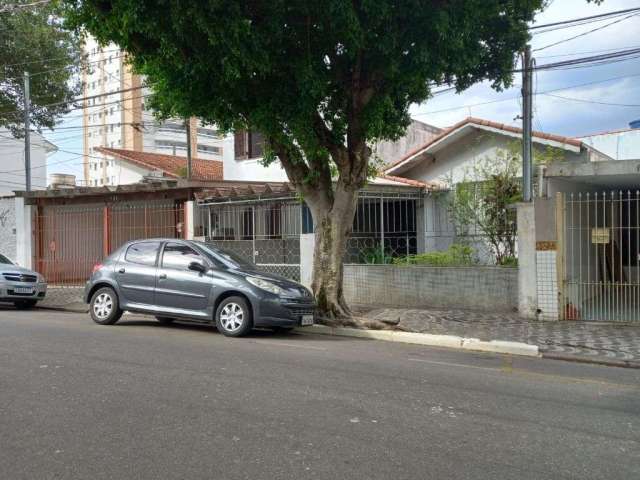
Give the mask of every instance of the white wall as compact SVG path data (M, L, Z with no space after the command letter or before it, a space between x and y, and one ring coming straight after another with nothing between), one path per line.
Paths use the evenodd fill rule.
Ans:
M138 183L146 176L154 175L162 177L162 174L149 169L145 169L124 161L109 157L110 160L114 160L107 169L107 174L110 179L115 179L114 185L122 185Z
M224 180L249 181L259 181L282 182L288 181L286 173L277 160L267 167L260 164L260 159L239 160L235 160L234 147L234 135L227 135L224 140L223 145L223 169Z
M582 141L589 145L606 154L615 160L619 160L640 159L640 129L634 129L622 131L602 134L581 138Z
M12 259L16 259L16 229L15 206L15 197L0 197L0 253Z
M17 139L13 138L9 130L2 128L0 131L0 196L5 196L12 195L13 191L20 191L25 190L24 149L24 139ZM46 188L47 182L47 170L46 166L47 148L51 149L54 146L48 143L43 137L37 134L31 134L31 165L32 189L36 190Z
M500 151L507 151L513 147L515 138L493 133L475 131L437 152L433 158L424 160L411 169L399 175L407 178L424 181L438 181L455 184L467 180L473 180L473 167L476 163L487 159L496 158ZM587 157L583 154L577 154L570 152L564 152L564 159L569 160ZM547 148L538 144L534 144L534 149L541 153Z

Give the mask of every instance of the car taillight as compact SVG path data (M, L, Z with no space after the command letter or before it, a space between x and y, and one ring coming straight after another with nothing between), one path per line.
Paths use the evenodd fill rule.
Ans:
M96 264L95 264L93 268L92 273L94 273L104 266L100 263Z

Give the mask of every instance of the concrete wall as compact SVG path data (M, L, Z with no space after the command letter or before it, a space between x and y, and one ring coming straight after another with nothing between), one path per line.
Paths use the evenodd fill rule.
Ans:
M413 119L405 134L399 139L395 141L383 141L379 142L372 147L373 156L379 159L383 164L388 165L398 160L411 151L427 143L441 133L442 129Z
M15 261L16 257L16 228L15 205L15 197L0 197L0 253Z
M464 308L492 311L514 311L518 304L518 270L514 268L498 267L434 267L379 265L345 265L344 276L345 299L351 304L371 304L412 308Z

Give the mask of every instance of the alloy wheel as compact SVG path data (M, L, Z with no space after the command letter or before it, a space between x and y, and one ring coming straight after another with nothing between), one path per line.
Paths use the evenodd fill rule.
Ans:
M241 306L236 303L231 302L225 305L220 313L220 322L225 330L230 332L234 332L238 330L242 327L245 318L245 314Z
M97 318L101 320L108 318L111 313L113 309L113 300L111 296L107 293L102 293L98 295L94 301L93 310Z

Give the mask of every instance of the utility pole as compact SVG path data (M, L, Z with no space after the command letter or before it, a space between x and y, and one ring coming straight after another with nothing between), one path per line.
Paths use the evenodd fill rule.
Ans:
M532 174L533 172L532 161L532 68L531 47L527 45L524 52L523 59L522 98L523 97L522 107L523 139L522 143L523 147L523 202L532 202Z
M25 135L25 149L24 153L25 175L25 189L27 192L31 192L31 170L30 147L30 81L28 72L24 72L24 113Z
M187 141L187 180L191 182L192 176L192 162L191 139L191 133L190 118L185 121Z

